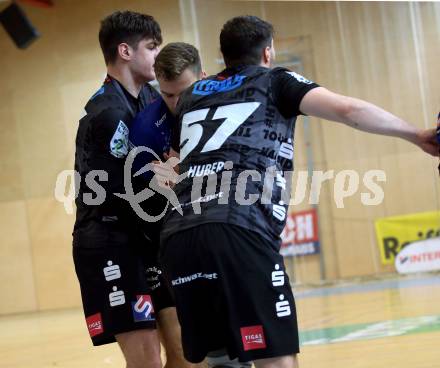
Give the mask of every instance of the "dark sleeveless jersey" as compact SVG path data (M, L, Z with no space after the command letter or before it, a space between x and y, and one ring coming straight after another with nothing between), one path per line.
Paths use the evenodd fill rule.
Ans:
M107 77L103 85L91 98L85 106L85 116L80 120L76 138L75 169L79 176L80 181L76 180L78 195L76 199L76 220L73 233L74 239L74 246L85 246L89 247L102 246L112 241L109 229L128 231L134 228L138 229L141 223L127 201L116 196L115 193L125 193L124 182L124 167L125 159L130 149L129 140L129 133L132 121L136 114L159 96L157 92L148 84L142 89L137 99L129 94L115 79ZM93 170L101 170L107 173L107 178L90 175ZM104 200L98 195L99 191L106 194Z
M173 134L173 148L180 152L180 173L185 173L184 179L175 186L174 190L180 203L167 213L162 230L162 239L182 230L205 223L217 222L234 224L256 232L271 241L279 242L279 236L285 224L290 193L284 193L286 186L285 171L293 171L293 139L296 116L300 114L299 105L304 95L318 85L293 72L282 68L270 69L257 66L246 66L227 70L219 74L197 82L182 96L179 105L177 130Z

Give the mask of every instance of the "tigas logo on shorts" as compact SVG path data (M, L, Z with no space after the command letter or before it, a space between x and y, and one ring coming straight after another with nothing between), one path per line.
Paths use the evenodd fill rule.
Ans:
M93 337L100 334L104 332L104 328L103 327L101 313L97 313L86 318L86 321L90 336Z
M257 325L253 326L244 327L240 328L241 335L242 337L243 347L245 351L259 349L266 349L266 344L262 325Z

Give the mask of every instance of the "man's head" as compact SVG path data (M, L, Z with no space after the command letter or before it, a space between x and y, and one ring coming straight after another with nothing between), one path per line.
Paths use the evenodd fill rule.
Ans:
M104 57L107 66L127 66L137 79L148 81L155 79L153 64L158 52L158 47L162 41L161 29L159 25L152 16L129 11L116 11L101 21L101 27L99 33L99 40Z
M202 72L200 56L198 50L193 46L189 44L181 42L167 44L160 52L157 57L154 66L156 77L159 83L161 93L164 100L170 110L174 113L180 94L195 82L206 75Z
M225 63L227 67L239 65L263 65L269 67L272 59L275 57L273 45L273 26L269 23L255 16L240 16L231 19L225 23L221 31L220 38L220 44Z

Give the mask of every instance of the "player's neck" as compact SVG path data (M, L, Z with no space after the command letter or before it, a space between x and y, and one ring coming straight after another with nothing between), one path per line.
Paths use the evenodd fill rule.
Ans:
M271 61L261 60L260 64L259 65L259 66L269 68L271 67Z
M107 67L107 71L109 75L123 85L123 86L133 97L138 98L140 92L145 82L138 80L128 68L119 68L115 66L109 65Z

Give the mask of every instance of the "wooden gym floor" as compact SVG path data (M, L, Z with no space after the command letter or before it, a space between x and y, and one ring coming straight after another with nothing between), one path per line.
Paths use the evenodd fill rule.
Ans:
M300 368L327 368L338 367L357 368L394 367L405 368L440 367L440 275L426 275L377 281L359 284L350 284L319 288L312 288L295 290L301 335L302 351L300 355ZM50 367L71 368L81 368L90 367L97 368L124 367L122 356L115 344L97 348L91 347L81 309L16 315L0 317L0 368L46 368Z

